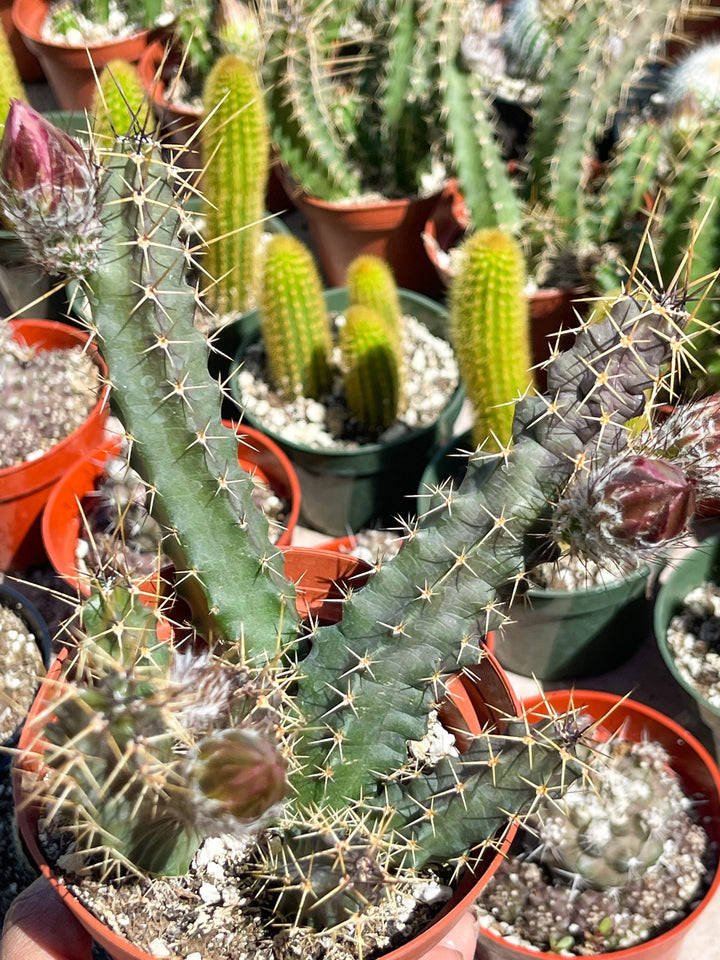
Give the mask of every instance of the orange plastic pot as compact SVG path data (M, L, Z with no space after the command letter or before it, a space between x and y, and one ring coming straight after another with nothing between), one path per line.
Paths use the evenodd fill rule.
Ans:
M31 54L14 25L12 19L12 0L1 0L0 5L0 18L7 37L22 81L28 83L42 81L44 77L41 65L35 56Z
M121 437L111 437L67 470L60 479L51 494L44 512L42 522L42 536L48 559L54 568L70 586L87 596L89 592L89 584L78 576L76 564L76 546L82 527L81 500L94 490L98 480L104 475L106 461L119 453L122 445ZM289 544L299 516L301 494L296 474L288 458L271 440L244 423L240 429L242 438L238 448L238 460L242 468L266 481L275 493L291 505L285 528L276 543L280 547ZM157 578L153 577L139 588L151 600L155 600L158 594ZM232 426L231 421L224 421L226 426Z
M12 19L27 48L38 60L60 108L64 110L79 110L90 109L96 84L95 71L98 76L109 61L120 58L136 64L148 41L148 31L144 30L125 38L108 42L77 47L47 42L41 38L41 30L50 6L47 0L14 0L12 8Z
M18 826L29 854L68 908L96 942L116 960L151 960L151 956L111 930L84 907L55 875L46 860L38 839L38 823L42 810L28 799L29 781L42 772L42 730L57 690L63 664L69 652L65 648L51 666L30 711L20 739L20 758L13 772L13 789ZM477 928L471 908L482 888L489 880L509 848L517 829L512 824L498 850L488 849L472 870L466 870L454 894L434 921L412 940L384 955L384 960L474 960ZM518 713L519 706L503 670L492 656L488 655L475 667L450 680L445 706L441 714L451 729L476 734L490 720ZM490 703L491 695L499 698Z
M608 693L590 690L556 690L524 701L524 707L537 719L553 715L548 706L561 714L571 708L580 708L594 720L603 719L602 730L610 734L620 730L624 739L636 741L646 737L660 742L668 753L670 766L677 775L686 795L697 801L696 809L702 825L708 835L715 860L714 876L706 894L692 912L674 927L642 944L609 953L596 955L596 960L678 960L684 938L698 918L720 891L720 872L717 861L720 844L720 772L711 756L694 737L671 719L644 704ZM559 954L529 949L509 942L481 927L478 942L478 960L520 960L525 957L537 960L555 960Z
M438 194L432 196L352 203L324 201L297 190L289 177L281 172L280 176L288 196L305 217L327 284L332 287L344 286L347 267L354 258L361 254L373 254L387 261L391 268L398 286L435 298L442 296L443 287L426 255L421 235L425 224L436 202Z
M54 486L70 464L97 446L103 438L107 416L107 388L103 388L97 402L86 420L67 437L38 458L13 466L0 469L0 570L19 570L44 562L46 558L41 532L41 515ZM21 319L10 322L15 340L33 347L37 350L67 349L88 344L88 335L69 325L54 321ZM106 366L91 343L89 353L100 368L102 375L106 376Z

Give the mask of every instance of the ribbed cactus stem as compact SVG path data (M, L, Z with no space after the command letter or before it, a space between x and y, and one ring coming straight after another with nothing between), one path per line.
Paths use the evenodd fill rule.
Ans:
M389 330L383 318L372 308L357 304L349 306L344 315L344 322L340 328L339 337L344 375L344 383L349 409L363 430L371 434L377 434L392 424L396 418L400 401L402 384L398 340L393 329Z
M486 441L489 449L504 448L511 438L514 401L524 394L532 382L529 330L529 311L525 287L526 280L523 254L517 242L502 230L478 230L463 245L460 273L454 278L450 293L451 336L463 381L474 412L473 441L476 446Z
M206 78L203 94L205 117L201 138L205 171L203 178L204 212L206 223L204 238L208 244L203 269L209 280L204 296L211 308L220 314L244 312L256 305L260 275L261 240L270 157L269 130L263 92L256 67L241 57L228 54L218 60Z
M165 491L156 505L157 516L175 535L168 537L164 548L176 565L178 589L189 601L197 624L207 639L234 640L243 635L249 653L272 650L294 618L291 586L283 584L281 559L269 545L266 521L253 504L253 480L237 465L237 437L220 422L220 390L207 370L207 342L192 324L197 293L185 283L187 252L179 240L182 214L174 198L172 173L151 148L139 153L132 141L119 141L106 163L100 194L104 235L98 267L84 279L98 342L107 362L118 412L132 439L132 461L151 487ZM235 578L247 575L255 582L252 598L235 589Z
M301 241L289 235L277 235L270 240L265 251L260 299L261 328L271 380L277 390L290 399L298 395L316 398L329 388L330 368L331 335L321 280L311 252Z
M362 305L372 309L382 317L386 328L399 343L400 336L400 324L402 313L398 291L393 273L387 262L373 255L366 254L355 257L348 266L346 273L346 282L350 304Z
M94 92L91 112L94 117L93 135L97 142L106 148L110 148L118 136L123 135L133 128L151 134L154 123L150 102L136 66L122 59L110 60L103 69Z

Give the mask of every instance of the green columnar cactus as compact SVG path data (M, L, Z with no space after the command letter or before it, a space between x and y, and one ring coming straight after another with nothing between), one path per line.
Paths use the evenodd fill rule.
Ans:
M257 301L265 198L269 168L269 134L262 91L255 66L238 56L227 54L216 62L206 80L203 97L205 124L202 131L202 145L206 170L203 181L204 209L206 224L204 238L207 243L205 271L213 279L204 296L212 310L221 313L241 313L253 307Z
M399 342L402 311L393 273L387 263L380 258L372 255L360 255L349 264L346 274L346 283L350 303L369 307L378 313L383 319L387 329Z
M500 229L477 230L463 245L461 272L454 278L450 294L451 336L464 384L474 412L473 443L477 445L484 442L504 448L510 440L513 420L513 402L526 392L532 381L529 335L529 315L525 286L526 280L523 254L516 241Z
M100 142L108 146L114 143L117 136L123 133L134 124L141 129L152 133L152 116L151 107L143 84L136 66L124 60L114 59L107 64L100 75L94 95L91 111L94 117L93 135Z
M261 327L271 379L277 390L291 399L298 394L310 397L318 397L329 388L330 380L329 360L331 347L331 335L320 278L311 253L300 241L289 235L279 235L272 238L267 245L264 257L260 298Z
M77 679L62 686L61 702L48 718L49 762L56 774L38 781L36 795L70 817L82 870L126 873L144 866L161 873L183 870L200 835L273 823L272 840L253 849L248 869L260 888L278 892L279 924L322 926L349 919L362 941L362 911L401 877L415 879L424 864L461 865L546 794L560 792L575 774L576 730L551 721L534 728L523 718L486 726L461 755L446 749L436 762L416 758L411 747L424 739L451 676L485 657L482 637L506 617L519 584L555 535L552 510L590 463L610 469L629 441L625 422L643 412L688 316L678 295L635 286L610 306L606 317L579 330L572 350L554 357L548 367L548 397L527 396L516 407L513 444L498 457L473 456L461 488L446 492L439 508L408 527L406 542L396 557L380 564L366 587L347 596L341 624L297 630L291 592L259 511L251 505L251 480L237 467L235 438L219 424L219 388L207 374L207 343L192 324L195 294L184 281L188 251L181 242L172 171L162 165L152 144L121 138L102 167L97 212L103 239L80 277L92 304L93 328L108 365L114 403L132 441L134 463L154 490L154 512L168 530L166 548L174 557L177 590L189 605L199 635L162 649L156 644L158 611L136 608L131 589L98 584L79 639ZM29 109L15 103L0 152L14 206L38 193L35 174L58 203L68 182L72 202L75 179L54 184L42 159L57 134ZM239 803L233 784L249 789L246 803ZM29 142L13 138L22 118Z
M4 127L5 118L12 99L26 100L26 95L10 45L7 35L4 31L0 31L0 135Z
M378 434L391 425L397 417L401 394L402 379L398 351L398 340L394 330L388 328L384 318L370 307L358 304L349 306L344 315L344 323L340 328L339 339L342 356L345 389L349 408L363 430L371 434Z

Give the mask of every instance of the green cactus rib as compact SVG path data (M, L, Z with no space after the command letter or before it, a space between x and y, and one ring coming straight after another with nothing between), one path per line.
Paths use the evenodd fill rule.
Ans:
M260 297L260 317L262 334L271 380L281 394L291 399L298 394L309 397L319 397L330 385L330 367L331 335L320 276L311 253L300 240L290 235L276 235L268 243L265 250Z
M371 433L377 433L387 428L396 420L401 394L401 382L400 359L398 353L398 339L375 310L360 303L347 307L339 337L344 374L344 382L348 405L352 414L363 429Z
M205 340L192 324L196 293L185 283L186 251L178 240L181 212L174 203L167 169L152 153L142 154L132 141L120 141L108 162L100 188L104 234L99 267L85 280L96 334L110 371L113 401L132 440L132 462L153 488L164 491L156 506L159 518L175 534L167 538L166 548L177 568L178 591L189 601L197 625L210 640L244 640L248 655L274 653L294 621L293 588L284 582L281 557L269 546L266 521L253 505L253 482L237 464L237 439L220 421L220 389L207 372ZM252 592L235 589L238 581L254 584Z
M623 423L645 410L645 391L652 388L669 348L669 340L688 319L684 311L674 309L672 300L655 304L624 296L612 308L610 315L579 332L574 350L558 356L548 367L549 401L530 397L517 404L514 448L495 467L489 478L483 457L471 458L463 486L450 494L440 515L412 530L399 555L376 572L367 588L351 596L339 627L324 629L304 662L296 700L310 731L295 748L304 761L304 777L295 786L299 803L338 809L346 796L372 796L378 786L367 770L366 756L370 753L378 779L405 763L407 740L420 739L427 710L442 696L448 674L481 656L481 638L508 614L497 589L502 583L511 598L538 547L556 492L573 476L574 466L622 447L626 439ZM343 756L328 749L340 735Z
M462 266L452 285L450 293L451 336L463 381L474 410L473 445L488 444L488 449L507 446L512 434L513 402L527 392L532 382L528 302L524 290L526 282L524 257L518 242L501 230L478 230L462 246Z
M645 122L633 130L618 148L616 159L601 189L599 197L599 216L597 220L597 229L591 231L598 243L604 238L614 236L621 224L636 216L644 207L646 194L654 190L658 179L658 167L664 144L663 132L655 122Z
M341 22L344 8L340 6L333 13L331 26L323 22L327 12L325 4L315 15L306 15L301 1L292 0L281 18L273 18L267 29L269 36L263 67L263 74L273 138L283 159L303 187L323 199L330 200L360 194L360 175L348 162L345 146L335 134L333 123L324 108L323 86L331 82L322 60L336 24Z
M206 78L203 94L205 121L201 137L205 170L203 181L203 204L206 223L204 238L208 245L203 268L212 281L204 295L210 309L220 314L245 312L256 304L260 270L260 256L267 181L269 174L269 130L263 94L255 67L237 56L228 54L217 61Z
M151 133L152 129L150 102L136 66L122 59L110 60L103 69L94 92L91 112L94 117L93 134L95 141L107 148L113 144L117 136L125 133L133 127Z

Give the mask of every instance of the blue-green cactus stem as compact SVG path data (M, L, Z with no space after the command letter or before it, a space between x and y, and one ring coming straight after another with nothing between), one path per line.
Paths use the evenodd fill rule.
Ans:
M178 590L189 601L197 624L206 637L234 641L243 635L249 655L272 649L294 620L293 589L283 584L281 557L269 547L266 521L252 503L253 482L237 463L237 438L220 422L220 388L208 375L206 339L194 328L195 291L185 283L186 251L179 240L181 212L173 198L171 173L150 148L140 149L131 141L120 141L108 160L100 191L103 237L98 267L84 279L98 341L109 368L114 403L131 438L133 463L152 488L163 491L154 508L172 534L163 546L176 565ZM251 596L235 588L238 578L255 583Z

